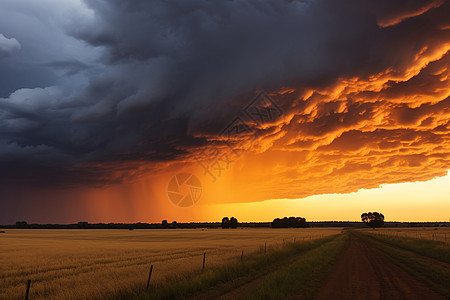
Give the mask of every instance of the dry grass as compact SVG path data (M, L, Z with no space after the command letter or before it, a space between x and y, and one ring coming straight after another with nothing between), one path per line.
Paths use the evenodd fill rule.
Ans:
M379 228L374 230L370 229L365 229L364 231L374 234L376 234L393 237L404 237L421 239L439 241L447 243L450 243L450 227L414 227L412 228Z
M0 299L18 299L24 297L27 279L32 279L30 299L105 299L116 296L127 290L145 286L150 264L154 264L154 272L152 276L152 283L162 282L168 277L190 272L201 268L203 252L207 252L205 267L222 264L240 257L242 249L247 254L263 247L266 240L268 247L295 240L313 239L339 233L340 228L308 229L248 229L226 230L217 229L141 230L130 231L126 230L8 230L0 235Z

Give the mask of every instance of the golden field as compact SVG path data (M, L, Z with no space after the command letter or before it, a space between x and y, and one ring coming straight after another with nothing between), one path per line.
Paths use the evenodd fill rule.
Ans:
M450 243L450 227L412 227L410 228L378 228L374 230L370 229L366 229L364 230L370 233L396 237L404 237L422 239L430 240L439 241L447 243Z
M286 242L313 239L339 233L341 228L274 229L264 228L243 228L234 230L210 229L194 229L136 230L104 229L64 230L12 229L0 234L0 299L19 299L25 296L27 279L31 279L30 299L104 299L116 297L123 291L145 287L147 281L149 266L153 264L152 284L157 284L170 277L201 269L204 251L206 254L206 268L239 259L243 250L245 254L261 249L267 241L267 247L277 246Z

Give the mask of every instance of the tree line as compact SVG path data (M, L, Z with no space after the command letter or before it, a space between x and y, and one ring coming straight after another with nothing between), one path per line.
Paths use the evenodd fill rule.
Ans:
M131 229L145 229L188 228L221 228L225 229L230 228L237 228L238 226L247 227L261 227L282 228L306 228L310 226L304 217L292 217L276 218L270 223L249 223L239 224L238 220L234 217L224 217L221 222L206 223L178 223L176 220L170 223L166 220L163 220L160 224L138 223L127 224L125 223L97 223L79 222L75 224L29 224L25 221L19 221L14 225L0 225L0 228L11 228L34 229ZM384 224L384 214L377 212L368 212L361 215L361 220L372 228L382 227ZM346 223L344 222L336 222L339 223Z
M279 218L274 219L271 225L272 228L305 228L309 227L309 224L307 223L305 218L299 217L285 217L281 219Z

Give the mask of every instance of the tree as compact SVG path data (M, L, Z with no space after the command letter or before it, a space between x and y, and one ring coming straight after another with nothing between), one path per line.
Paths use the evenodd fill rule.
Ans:
M229 228L231 228L236 229L238 225L238 222L236 218L235 217L231 217L229 223Z
M309 227L308 223L307 223L305 218L299 217L284 217L283 219L279 219L279 218L274 219L271 225L272 228L305 228Z
M222 219L222 223L221 226L223 229L228 228L232 228L234 229L238 227L238 221L235 217L227 218L229 217L225 217Z
M223 229L228 228L229 228L229 219L228 217L224 217L222 220L222 222L221 226Z
M376 212L370 212L366 213L363 213L361 216L361 220L366 223L367 223L368 226L374 229L374 228L381 227L384 225L384 215L380 213Z

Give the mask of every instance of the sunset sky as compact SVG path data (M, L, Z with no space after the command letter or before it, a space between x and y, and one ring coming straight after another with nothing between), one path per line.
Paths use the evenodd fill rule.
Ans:
M10 224L20 220L36 223L107 222L220 221L223 216L235 216L240 221L270 221L276 217L300 216L310 220L358 220L363 211L381 211L388 221L450 221L450 1L328 0L188 0L184 1L110 0L1 0L0 5L0 224ZM199 196L191 207L180 207L170 201L171 179L180 174L192 174L200 181L201 189L182 188L179 192Z

